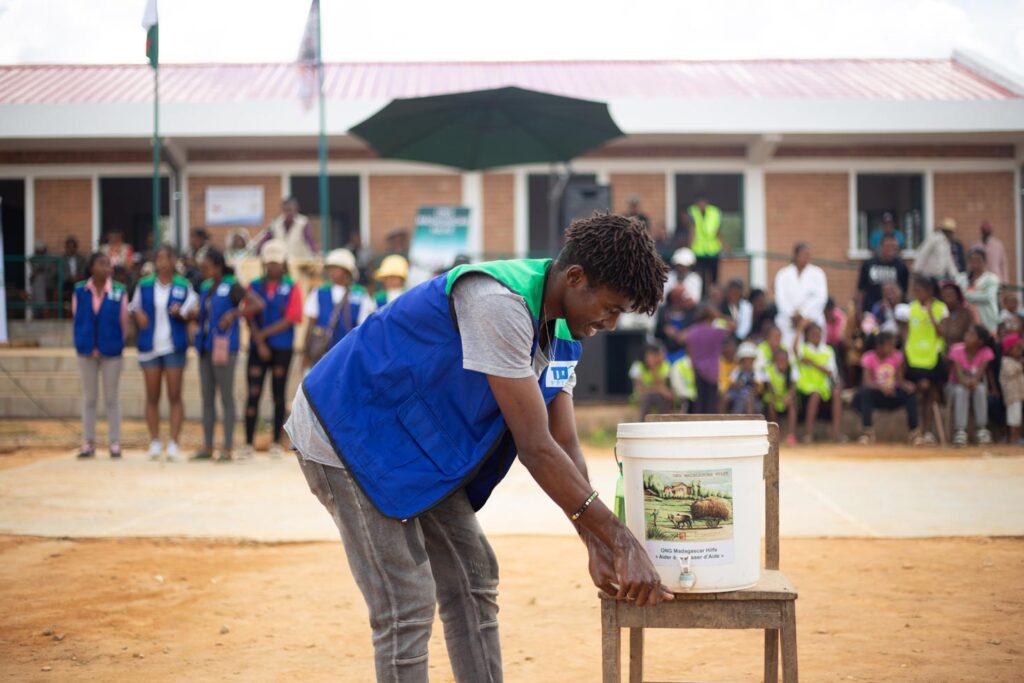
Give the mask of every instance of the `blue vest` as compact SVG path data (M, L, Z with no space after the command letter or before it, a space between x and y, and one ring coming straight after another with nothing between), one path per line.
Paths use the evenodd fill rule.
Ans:
M353 284L349 288L349 320L350 324L346 327L344 311L339 313L335 326L331 347L342 339L357 325L362 306L368 295L365 289L358 285ZM332 297L332 283L327 283L318 288L316 293L318 300L318 314L315 325L328 328L335 304Z
M250 286L253 292L264 300L265 305L260 315L260 328L267 328L284 318L293 287L296 286L290 277L286 276L276 286L273 297L267 297L267 281L262 277L253 280ZM266 342L273 349L289 350L294 348L294 324L283 331L266 338ZM250 341L250 346L254 348L254 344Z
M137 347L140 352L148 352L153 350L154 342L155 318L156 313L154 295L156 276L148 276L139 281L138 290L142 309L148 316L150 323L147 328L138 330L137 337ZM172 341L176 352L184 352L188 346L187 324L177 316L173 316L168 312ZM180 276L174 275L167 303L168 311L173 304L181 306L186 302L191 285L188 280Z
M196 334L195 341L196 350L201 354L212 352L213 335L230 335L229 349L232 354L239 350L239 321L237 317L233 322L227 332L220 330L218 324L222 316L229 311L236 308L229 295L232 288L236 281L233 276L225 276L214 288L212 280L206 280L201 284L200 293L199 328Z
M97 348L102 356L111 357L121 356L124 346L124 332L121 318L122 302L126 294L125 286L118 282L113 282L111 292L105 294L98 313L93 310L92 292L86 288L88 280L76 284L74 292L76 303L74 322L74 339L76 351L80 355L91 355Z
M337 344L313 368L302 383L305 394L338 455L375 506L386 516L403 520L425 512L458 489L465 488L473 509L480 509L516 458L516 447L484 374L464 369L461 342L449 297L452 284L466 272L484 272L525 298L535 322L531 357L538 348L540 305L551 260L520 260L461 266L413 288L369 318ZM555 339L546 353L553 360L538 380L547 405L561 392L582 352L580 342L573 340L563 319L555 322Z

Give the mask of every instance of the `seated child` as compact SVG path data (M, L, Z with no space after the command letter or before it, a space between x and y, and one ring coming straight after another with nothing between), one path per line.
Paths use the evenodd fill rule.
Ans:
M658 342L645 345L643 359L635 361L630 368L629 375L633 383L634 391L632 397L639 409L641 422L649 413L659 414L671 412L673 404L673 395L669 385L669 374L670 366L666 358L664 346Z
M1010 333L1002 341L1004 353L1001 363L999 378L1006 410L1006 420L1009 431L1009 443L1024 444L1021 438L1022 404L1024 400L1024 365L1021 360L1024 355L1024 339L1018 333Z
M718 408L720 412L727 412L728 402L726 398L731 382L730 378L734 370L738 367L737 348L736 340L732 337L727 337L723 340L719 361L718 388L721 399Z
M764 390L762 398L767 409L767 417L769 421L778 422L781 417L786 417L786 430L785 443L791 445L796 443L796 426L798 409L796 403L796 384L798 373L795 365L790 364L790 354L783 348L776 348L772 364L765 368L762 383Z
M739 345L736 355L738 365L729 374L729 384L726 394L728 412L734 414L755 414L760 413L759 384L756 378L754 367L757 350L752 342L744 342Z
M895 336L888 332L882 332L876 337L874 349L864 354L861 360L863 371L862 386L857 394L857 404L861 413L862 425L862 434L858 441L863 444L871 444L874 440L873 421L873 412L876 408L886 410L905 409L911 440L917 445L924 442L917 433L918 425L917 399L914 384L905 380L903 376L903 354L895 348Z
M804 443L812 443L814 425L819 416L831 419L831 438L837 442L840 436L841 402L838 371L834 350L824 340L821 327L815 323L805 321L799 334L794 339L794 353L799 365L799 374L797 382L797 391L801 409L804 411L805 425Z
M676 398L681 413L685 414L689 413L690 408L697 397L696 377L691 357L687 355L680 358L673 362L670 369L670 385Z
M1002 307L999 313L999 331L1004 334L1016 332L1019 333L1022 327L1022 320L1021 316L1024 311L1021 310L1018 295L1013 291L1006 291L1002 298Z
M979 445L992 444L992 433L987 429L988 413L988 392L986 380L988 364L995 358L994 351L987 345L988 337L987 329L980 325L976 325L967 330L964 342L954 344L949 351L950 370L947 388L947 396L953 405L954 419L954 433L952 442L954 446L965 446L968 442L967 428L969 407L973 405L975 418L976 440Z

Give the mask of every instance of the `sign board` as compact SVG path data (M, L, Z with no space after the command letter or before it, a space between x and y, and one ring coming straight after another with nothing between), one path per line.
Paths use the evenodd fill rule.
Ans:
M262 225L265 219L264 208L264 186L254 185L252 186L210 186L205 189L205 221L207 225Z
M469 225L470 209L462 206L423 206L418 211L409 251L410 271L409 286L423 282L439 272L450 268L457 256L469 254Z

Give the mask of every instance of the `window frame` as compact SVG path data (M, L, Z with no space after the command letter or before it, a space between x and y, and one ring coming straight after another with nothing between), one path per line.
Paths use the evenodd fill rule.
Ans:
M919 175L922 180L921 208L922 224L921 242L923 242L933 231L934 225L933 188L934 172L932 168L918 166L890 168L869 166L848 169L848 248L847 257L851 260L864 261L875 255L869 248L859 246L857 242L858 234L859 213L857 179L861 175ZM904 259L914 259L917 252L916 247L911 249L902 249L901 254Z

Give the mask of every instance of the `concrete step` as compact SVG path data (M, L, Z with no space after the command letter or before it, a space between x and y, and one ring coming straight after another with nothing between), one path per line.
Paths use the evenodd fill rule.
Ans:
M81 385L76 356L73 349L9 349L0 350L0 418L27 418L44 417L79 420L81 413ZM126 350L119 388L122 416L126 418L143 418L145 411L145 387L143 374L134 349ZM201 416L201 398L197 356L190 350L183 381L183 395L186 417L197 418ZM243 352L237 360L234 390L238 419L242 419L247 398L246 364L247 356ZM269 376L265 381L259 414L266 419L271 419L273 406ZM289 376L287 395L289 403L301 381L300 359L295 357ZM166 419L168 410L165 392L161 400L161 413ZM105 411L101 386L99 405L100 416Z
M8 320L8 337L11 342L17 344L31 344L46 348L65 348L73 345L73 322L69 319L44 319L40 320Z

